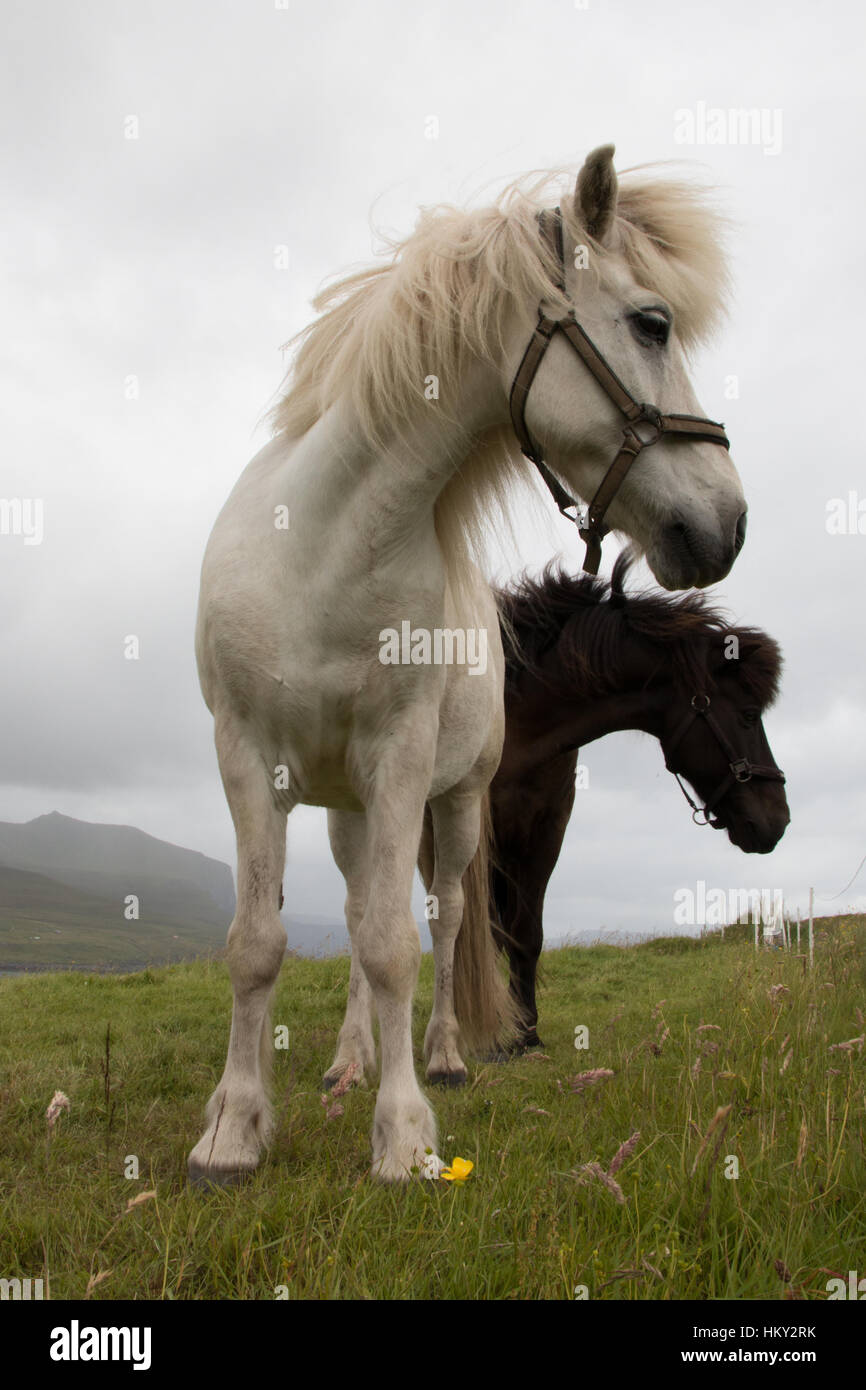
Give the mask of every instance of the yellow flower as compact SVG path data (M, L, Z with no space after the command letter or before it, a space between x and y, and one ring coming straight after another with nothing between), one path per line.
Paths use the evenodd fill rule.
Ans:
M459 1157L455 1157L451 1166L442 1169L440 1173L440 1177L446 1180L455 1182L460 1185L464 1184L474 1166L473 1162Z

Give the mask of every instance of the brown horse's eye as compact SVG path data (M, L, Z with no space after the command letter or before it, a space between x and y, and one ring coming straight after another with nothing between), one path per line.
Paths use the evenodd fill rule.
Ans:
M748 726L754 726L760 720L760 710L754 707L745 709L741 712L741 721Z

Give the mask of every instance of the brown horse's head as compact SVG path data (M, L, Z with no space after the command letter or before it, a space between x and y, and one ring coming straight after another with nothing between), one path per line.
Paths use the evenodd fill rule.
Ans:
M534 747L580 746L616 729L639 728L659 738L669 769L689 782L703 803L699 808L689 795L697 821L727 830L731 842L745 852L768 853L778 842L790 819L782 774L773 759L761 718L778 693L782 662L779 645L760 629L735 627L699 593L680 596L627 590L625 582L636 557L627 549L618 558L609 584L585 575L574 577L550 566L539 581L526 578L499 594L506 660L506 748L502 767L524 766Z
M695 813L696 820L708 820L715 828L725 829L731 842L746 853L768 853L775 848L790 820L784 778L773 757L762 722L762 714L776 696L782 660L778 646L767 634L755 629L731 629L725 632L711 631L696 640L689 665L694 673L704 666L704 676L692 675L696 690L683 689L680 681L665 713L661 741L668 769L689 782L704 804Z

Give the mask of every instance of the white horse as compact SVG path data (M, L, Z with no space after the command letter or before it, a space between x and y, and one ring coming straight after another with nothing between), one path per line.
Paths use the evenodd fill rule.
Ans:
M304 334L288 390L275 410L276 435L246 468L214 526L203 564L197 643L201 688L214 717L219 764L238 839L237 909L226 946L235 1002L225 1071L208 1104L206 1131L189 1156L192 1180L227 1182L255 1168L269 1132L270 997L287 945L279 913L287 815L297 803L327 806L333 854L346 880L355 991L370 986L379 1018L382 1067L373 1128L373 1173L387 1181L440 1171L434 1115L416 1079L409 1026L421 946L409 902L426 805L434 838L436 995L425 1044L429 1077L458 1075L463 1067L453 1000L456 969L487 1011L478 1029L492 1040L503 1019L504 988L496 974L486 914L486 882L466 920L455 966L455 941L464 918L464 873L478 846L481 802L501 754L503 664L496 610L473 560L485 517L524 470L509 417L509 390L542 301L560 314L576 304L584 327L634 394L667 410L698 413L682 352L706 333L719 308L726 278L716 221L693 188L636 177L618 187L610 145L590 154L562 211L567 271L564 290L536 222L543 188L512 186L496 205L479 211L429 210L386 265L344 279L315 302L323 314ZM727 574L741 542L744 495L729 455L713 443L662 439L640 457L608 509L609 524L633 538L666 588L711 583ZM591 497L622 433L618 409L562 341L553 341L534 379L524 420L558 478L583 497ZM461 636L483 661L436 659L436 633ZM353 1059L370 1068L369 1037L353 1046L342 1034L337 1073ZM411 661L394 663L393 633L409 638ZM671 327L665 344L645 328L663 317Z

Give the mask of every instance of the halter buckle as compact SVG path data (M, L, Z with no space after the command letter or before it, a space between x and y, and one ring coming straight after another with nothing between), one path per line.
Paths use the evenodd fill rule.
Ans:
M730 770L735 780L739 783L745 783L751 780L752 776L751 766L747 759L741 759L730 763Z

